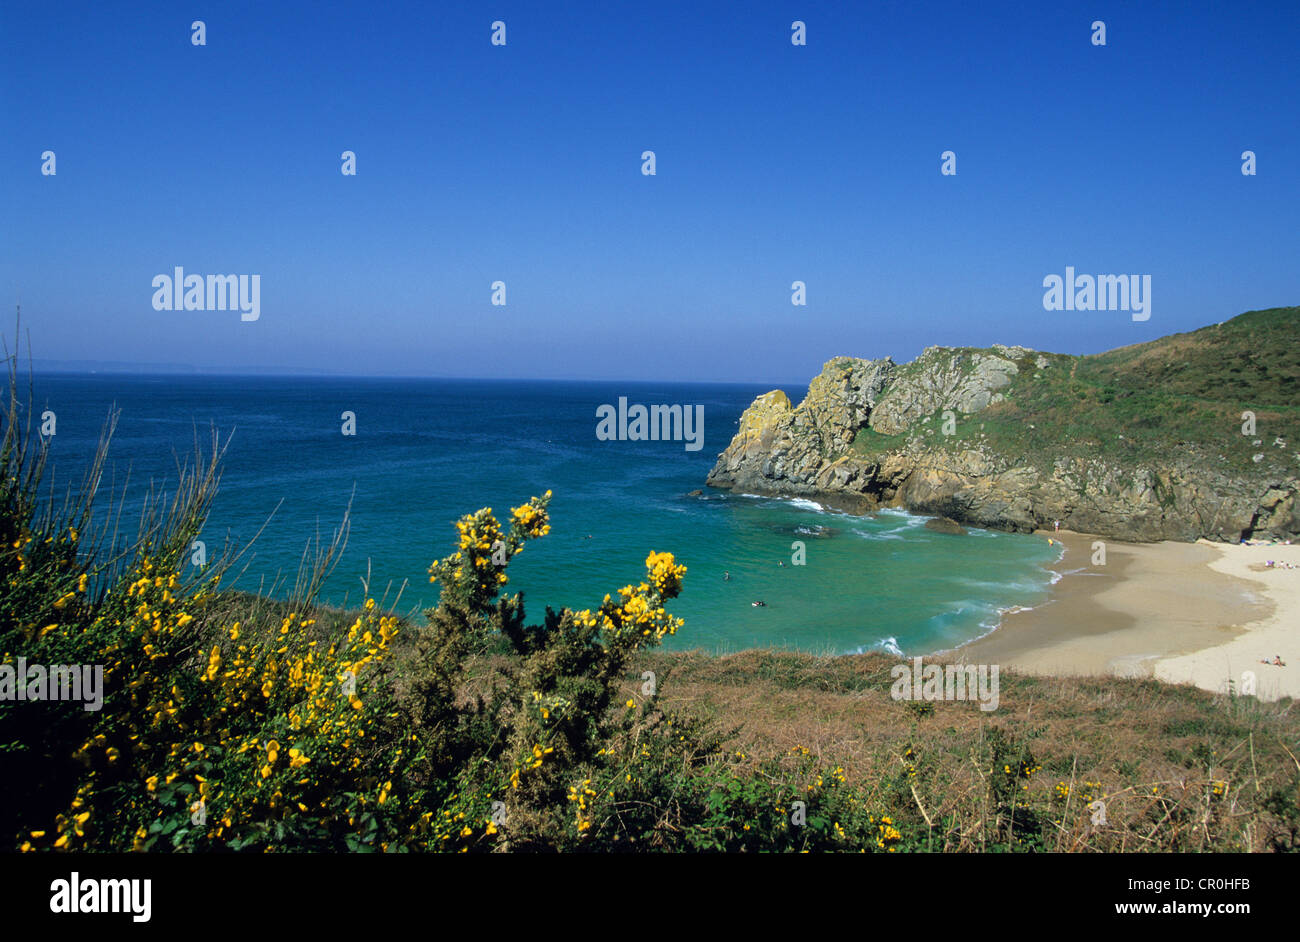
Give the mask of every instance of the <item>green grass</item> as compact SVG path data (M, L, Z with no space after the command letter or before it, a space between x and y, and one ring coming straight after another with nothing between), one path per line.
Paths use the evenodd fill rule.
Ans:
M903 435L882 435L869 428L861 430L851 448L854 455L877 458L903 448L910 438L921 437L929 447L961 451L981 443L1016 462L1048 469L1058 460L1089 459L1111 460L1126 467L1191 459L1230 474L1267 477L1300 471L1293 453L1300 450L1300 308L1290 307L1248 313L1218 325L1096 355L1077 357L1048 354L1049 366L1038 370L1035 354L1016 360L1020 373L1001 391L1006 399L970 416L958 416L956 435L940 435L941 413ZM902 383L922 372L932 358L924 357L900 367L893 382ZM1242 413L1248 409L1256 414L1256 436L1241 435ZM1251 458L1259 452L1266 457L1257 464ZM1287 448L1273 446L1279 436ZM969 347L954 351L969 355Z

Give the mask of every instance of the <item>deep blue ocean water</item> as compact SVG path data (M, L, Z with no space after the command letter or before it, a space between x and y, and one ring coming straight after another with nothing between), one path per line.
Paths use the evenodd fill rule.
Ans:
M687 623L669 646L725 651L772 645L834 654L882 647L914 656L962 643L990 630L1007 607L1035 605L1046 598L1055 551L1037 537L973 530L963 537L927 531L922 518L894 511L863 517L829 511L810 501L759 498L705 489L706 499L694 497L747 405L770 386L473 380L43 374L35 379L36 405L58 416L51 452L56 481L79 481L111 406L121 411L109 458L119 483L130 469L129 501L138 501L149 481L174 485L177 457L191 454L195 433L206 443L212 426L231 437L220 490L203 535L211 553L229 537L244 543L279 509L253 548L252 564L235 585L257 591L295 573L305 545L318 531L327 539L354 494L348 545L323 594L333 604L358 603L369 570L372 595L403 588L398 610L413 613L437 602L426 572L430 561L454 550L454 518L487 505L502 518L530 496L552 489L552 531L511 562L509 591L522 591L534 621L546 605L585 608L643 575L647 552L669 550L688 566L683 595L669 608ZM597 406L630 402L704 406L704 445L690 452L681 441L601 441L596 437ZM356 436L341 434L345 410L356 415ZM792 565L792 543L806 545L806 565ZM804 389L786 388L796 402Z

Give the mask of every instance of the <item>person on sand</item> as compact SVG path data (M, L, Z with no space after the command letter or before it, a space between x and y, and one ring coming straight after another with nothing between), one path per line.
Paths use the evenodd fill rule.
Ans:
M1286 666L1284 661L1281 659L1280 655L1276 655L1273 662L1274 666L1282 667Z
M1060 521L1055 519L1054 524L1054 532L1059 534Z

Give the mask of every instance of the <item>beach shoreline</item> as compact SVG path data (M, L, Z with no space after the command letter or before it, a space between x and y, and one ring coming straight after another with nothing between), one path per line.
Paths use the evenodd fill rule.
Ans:
M1240 691L1253 681L1242 672L1252 672L1256 696L1267 700L1300 695L1300 632L1286 624L1300 606L1300 545L1161 542L1149 544L1126 543L1088 534L1039 530L1034 535L1062 544L1065 553L1049 568L1060 575L1048 600L1032 608L1006 612L996 630L963 646L939 654L968 663L990 663L1036 675L1150 677L1173 683L1191 683L1206 690L1228 692L1230 678ZM1286 666L1259 663L1279 655ZM1267 569L1267 559L1280 565Z

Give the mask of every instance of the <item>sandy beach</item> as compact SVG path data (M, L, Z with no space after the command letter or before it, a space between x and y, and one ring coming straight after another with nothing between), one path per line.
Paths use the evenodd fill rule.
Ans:
M1173 683L1192 683L1207 690L1225 692L1229 677L1242 685L1244 671L1254 672L1256 695L1263 699L1300 695L1300 633L1295 624L1300 607L1300 545L1235 545L1209 542L1129 544L1066 531L1056 534L1040 531L1039 538L1057 540L1066 550L1053 569L1061 575L1048 601L1030 610L1008 613L996 631L949 654L967 662L994 663L1041 675L1151 676ZM1279 655L1286 667L1259 663ZM1097 550L1098 540L1105 544L1104 564Z

